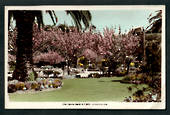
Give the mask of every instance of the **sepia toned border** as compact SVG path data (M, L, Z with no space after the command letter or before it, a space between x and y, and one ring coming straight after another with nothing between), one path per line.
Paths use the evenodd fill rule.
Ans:
M117 6L111 5L107 5L97 6L93 5L89 6L84 6L78 5L80 6L5 6L5 55L5 104L5 109L165 109L166 101L166 83L166 73L165 75L166 70L166 66L165 57L166 57L165 52L165 42L166 44L165 37L165 6L163 5L126 5L122 6L116 5ZM7 73L8 69L7 65L8 59L8 10L33 10L31 9L38 10L124 10L122 9L130 10L137 10L142 9L149 10L162 10L162 58L161 71L162 71L161 75L162 81L161 86L161 102L144 102L138 103L140 102L113 102L109 101L99 102L11 102L9 99L7 91Z

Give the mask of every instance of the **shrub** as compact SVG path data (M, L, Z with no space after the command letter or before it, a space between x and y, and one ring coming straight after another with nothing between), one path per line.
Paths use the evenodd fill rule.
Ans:
M36 82L41 82L42 78L36 78Z
M8 93L13 93L17 91L16 86L13 84L8 84Z
M149 86L155 89L161 90L161 76L157 76L154 78L152 78L152 81L151 79L149 83L148 81Z
M145 45L146 49L145 48L146 52L146 64L142 66L144 67L141 68L143 73L144 72L145 72L150 75L153 76L158 72L161 72L161 34L147 34L146 37L146 47Z
M127 74L127 70L125 68L123 64L119 64L117 69L115 70L114 75L119 76L125 76Z
M150 81L151 83L152 77L148 76L145 74L135 74L133 75L127 76L122 79L122 81L123 81L131 83L131 82L134 83L136 82L134 81L139 81L141 83L147 83L147 85Z
M39 85L38 84L37 82L33 82L31 85L31 89L37 89Z
M28 90L33 89L37 91L40 91L45 88L47 89L50 88L57 88L62 86L62 81L58 79L49 78L47 79L37 79L37 81L28 81L24 83L25 82L19 82L15 80L11 81L9 81L8 86L8 92L11 93L16 92L18 90Z
M29 77L27 81L34 81L35 77L33 72L32 71L29 75Z
M53 83L49 83L48 87L51 88L53 88Z
M62 83L59 79L55 79L53 82L53 87L56 88L60 87L62 84Z
M127 82L131 83L132 81L137 80L137 79L136 75L129 75L131 76L127 76L122 79L122 82Z
M161 102L161 93L157 92L154 90L153 90L149 93L146 94L144 89L140 90L138 90L134 93L132 97L130 95L129 98L125 98L125 100L123 101L130 102Z
M15 84L17 90L23 90L25 86L25 83L23 82L19 82Z
M122 70L119 74L118 72L118 76L122 76L126 75L127 71L125 69L123 72Z
M92 73L88 75L89 79L90 77L95 78L100 78L100 74L96 73Z
M8 70L10 71L14 71L15 69L15 65L11 65L10 69Z
M43 86L44 85L48 84L48 80L47 79L43 79L42 82Z
M146 78L145 83L149 85L149 87L147 88L143 88L142 90L138 90L134 93L132 97L127 98L123 101L130 102L161 102L161 76L156 76L153 78L150 76L146 76L144 73L141 77L143 78L141 79ZM140 75L139 76L140 78Z
M43 84L45 88L49 88L49 84L52 82L47 79L44 79L43 82Z
M30 82L25 82L25 86L27 90L31 89L31 87L32 83Z
M144 91L142 90L138 90L132 95L138 97L144 96Z
M48 86L49 88L53 88L53 83L54 79L49 78L47 79L48 81Z
M122 81L131 81L131 78L128 76L127 76L123 78Z

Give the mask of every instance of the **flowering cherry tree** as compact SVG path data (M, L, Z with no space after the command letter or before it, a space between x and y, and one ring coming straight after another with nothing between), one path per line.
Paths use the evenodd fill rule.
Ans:
M113 56L114 60L120 61L124 59L124 57L129 56L134 54L136 50L139 46L140 38L137 36L133 35L129 33L130 34L125 34L117 35L115 34L113 29L106 28L105 30L104 28L103 36L100 42L99 49L106 57L106 58L111 56L112 58Z
M63 32L61 29L57 28L51 28L51 30L47 31L43 30L39 31L38 29L35 29L33 40L34 45L33 46L34 53L36 56L38 52L43 52L54 51L58 53L60 55L66 59L64 60L69 60L73 63L76 63L78 57L82 56L82 53L86 51L86 49L88 49L96 53L98 52L98 47L97 43L100 35L95 33L90 32L92 31L85 32L81 32L79 31L75 28L70 29L70 31L68 32ZM35 28L37 28L36 25Z
M41 53L38 55L33 57L34 63L39 63L40 61L49 62L51 64L56 64L61 62L64 61L64 58L62 57L56 52L48 51L50 52L45 53Z
M64 60L69 60L71 64L76 64L79 57L83 56L92 62L101 61L101 60L100 56L108 60L110 69L114 69L116 68L116 64L117 62L122 63L124 63L126 56L134 55L136 50L139 46L140 38L137 36L130 34L132 33L124 34L115 34L114 30L111 28L104 28L103 33L99 32L94 32L90 31L82 32L73 27L68 29L70 31L61 31L63 30L57 27L46 27L40 30L38 28L37 24L34 24L33 31L34 31L33 38L33 50L34 62L38 62L41 60L48 61L52 64L53 63L57 63ZM14 30L10 37L11 40L11 38L15 39L15 32Z
M127 56L135 55L136 48L137 49L140 45L139 43L141 39L140 38L140 37L130 34L132 33L124 34L120 34L118 35L114 34L114 30L106 28L107 29L104 29L103 37L102 41L103 40L101 45L103 45L102 48L104 51L102 52L106 52L103 54L105 54L105 58L106 58L110 61L108 65L109 66L109 70L110 72L112 68L114 70L112 70L113 72L116 68L116 65L119 63L124 63L126 59Z

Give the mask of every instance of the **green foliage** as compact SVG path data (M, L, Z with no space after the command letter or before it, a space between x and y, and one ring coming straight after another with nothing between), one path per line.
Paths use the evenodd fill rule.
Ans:
M162 10L155 11L158 12L154 15L150 14L149 19L148 17L150 25L146 28L150 28L148 30L148 32L157 33L161 33L162 31Z
M34 81L35 77L33 72L32 71L29 75L28 79L26 80L29 81Z
M133 93L132 98L130 95L129 98L125 98L125 100L123 101L130 102L161 102L161 81L158 77L158 79L155 79L155 80L148 83L149 85L149 87L147 88L139 89L135 92Z
M53 82L53 87L56 88L57 88L62 85L62 83L59 79L55 79Z
M156 76L151 78L153 79L148 82L149 86L155 89L157 89L161 90L161 76Z
M48 87L53 88L53 83L51 82L49 82Z
M23 90L23 89L25 86L24 82L19 82L15 84L17 90Z
M8 84L8 93L13 93L17 91L15 84Z
M47 79L43 79L42 82L43 85L48 85L49 83Z
M80 57L79 60L80 65L83 64L83 67L86 68L88 67L88 59L83 56L84 57Z
M116 76L125 76L127 72L127 69L126 71L125 69L120 71L116 70Z
M13 65L11 66L9 71L14 71L15 70L15 66Z
M135 74L127 76L125 76L122 80L122 82L135 83L137 83L134 81L138 81L140 83L144 83L148 84L148 83L152 82L152 76L147 76L146 74L140 73L142 74Z
M16 62L14 60L16 60L13 55L10 55L9 53L8 58L10 58L9 60L12 60L8 62L8 65L9 65L9 71L14 71L15 69ZM13 58L11 59L11 58Z
M91 73L88 77L96 78L100 78L101 77L100 74L96 73Z
M160 75L156 76L152 77L154 76L142 76L142 75L141 73L138 77L140 80L149 85L148 86L147 88L139 89L135 87L137 90L137 91L133 93L132 98L130 95L129 98L127 98L123 101L130 102L160 102L161 100L161 77ZM124 80L131 80L130 77L128 77ZM132 78L136 79L133 75ZM132 86L131 89L132 91Z
M131 77L127 76L126 76L121 80L124 81L131 81Z
M31 89L37 89L39 86L37 82L35 82L31 84Z
M90 24L92 17L90 12L85 10L84 11L80 10L69 11L67 10L66 12L68 15L69 13L72 18L75 24L79 31L80 30L82 29L82 24L81 26L82 23L82 21L85 27L85 29L89 27L90 25Z
M148 75L152 75L156 73L161 71L161 34L148 34L146 37L146 61L147 62L145 67L145 71L148 73L150 74Z

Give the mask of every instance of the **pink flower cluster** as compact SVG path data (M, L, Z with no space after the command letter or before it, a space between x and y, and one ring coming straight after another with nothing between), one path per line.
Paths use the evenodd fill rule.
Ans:
M34 61L37 62L41 60L50 61L50 63L57 63L65 59L69 59L71 60L77 58L78 58L83 55L84 56L91 61L96 59L97 58L102 56L106 58L109 57L114 57L116 61L117 60L121 60L125 57L131 55L133 55L137 48L139 48L140 37L130 34L122 34L116 35L113 29L105 28L103 31L103 33L97 32L88 31L84 32L79 31L75 28L71 28L72 31L66 32L62 31L60 28L56 27L49 27L48 30L44 29L39 30L37 24L34 24L33 31L33 51ZM9 42L11 46L12 45L14 41L15 43L16 36L16 33L10 34L10 40ZM15 34L15 36L11 36L11 35ZM16 47L16 44L12 46Z
M34 63L38 63L39 61L50 62L50 64L56 64L62 61L64 61L64 58L62 57L56 52L48 51L50 52L45 53L41 53L38 55L33 57Z

